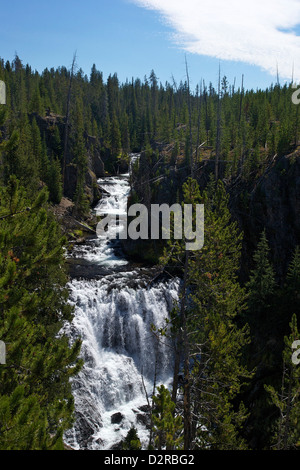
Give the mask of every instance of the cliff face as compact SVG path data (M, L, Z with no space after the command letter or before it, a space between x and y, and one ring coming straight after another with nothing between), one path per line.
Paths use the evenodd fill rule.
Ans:
M86 184L85 189L92 206L100 199L101 194L97 186L97 179L105 175L105 170L101 154L100 144L96 138L85 133L84 135L88 167L85 180ZM57 127L60 138L61 156L63 147L65 126L65 117L49 112L44 118L34 112L30 116L31 121L34 117L42 134L40 135L45 136L46 143L48 150L56 152L57 141L55 139L55 130ZM76 167L72 164L74 157L68 149L66 161L67 159L65 182L64 195L68 198L73 199L76 190L77 174Z
M272 259L279 281L284 277L293 252L296 245L300 243L300 149L291 154L280 158L272 162L264 173L254 184L245 187L242 182L233 187L229 188L231 210L234 216L239 222L241 228L244 232L244 242L242 270L242 278L246 279L251 268L253 250L255 249L261 233L265 227L270 246Z
M279 283L285 277L286 271L296 245L300 243L300 148L289 155L274 159L268 166L261 177L248 181L241 178L228 185L227 190L230 197L230 208L233 218L237 220L240 228L244 233L244 238L240 276L242 282L247 281L252 266L253 253L257 246L261 233L265 228L271 250L271 259L274 265ZM147 205L151 203L175 203L181 191L182 185L188 175L188 169L182 168L177 169L167 165L162 165L159 169L159 178L150 172L145 160L145 156L142 152L139 171L134 175L132 183L137 196L137 200ZM209 175L214 172L214 166L207 161L197 172L197 180L202 191L209 180ZM130 251L134 246L142 255L144 251L135 243L128 242L127 247Z

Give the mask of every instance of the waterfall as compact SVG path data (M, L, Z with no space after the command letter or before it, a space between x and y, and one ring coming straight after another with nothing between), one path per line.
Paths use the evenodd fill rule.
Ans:
M130 266L127 260L117 250L118 244L108 239L92 239L84 246L77 247L73 254L76 259L83 259L93 265L99 265L108 268L105 275L91 279L85 279L78 276L70 281L70 301L74 306L74 319L66 332L72 340L79 336L82 340L81 356L84 360L83 370L72 380L72 389L75 402L76 420L73 428L65 434L65 442L75 449L90 449L105 450L115 448L126 435L132 425L136 427L142 443L145 449L149 438L149 423L147 423L147 397L151 396L155 376L158 383L170 384L172 375L172 348L167 336L159 340L152 330L153 325L157 328L164 328L170 311L178 297L179 282L177 279L150 283L151 270ZM130 188L128 174L117 177L103 178L98 181L99 186L106 192L97 209L97 213L124 213Z

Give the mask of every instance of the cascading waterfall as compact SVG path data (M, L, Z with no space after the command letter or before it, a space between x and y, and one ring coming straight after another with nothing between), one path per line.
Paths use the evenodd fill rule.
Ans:
M82 340L81 356L84 360L84 367L77 377L72 379L72 388L75 401L76 417L75 426L64 435L66 443L76 449L111 449L117 446L126 435L132 425L136 427L143 446L147 446L149 435L147 427L147 397L152 394L154 376L161 383L167 385L171 382L172 366L172 350L167 338L159 341L151 329L153 325L157 328L163 328L170 311L177 299L179 283L178 279L149 283L152 274L147 269L132 267L128 268L128 262L120 254L116 255L114 243L108 239L98 238L90 241L87 245L76 249L73 256L83 258L93 264L109 266L110 273L98 279L88 279L74 278L70 283L70 301L75 307L74 319L67 332L71 339L80 336ZM98 214L116 213L121 214L125 212L129 188L129 174L100 180L99 184L106 194L96 209Z

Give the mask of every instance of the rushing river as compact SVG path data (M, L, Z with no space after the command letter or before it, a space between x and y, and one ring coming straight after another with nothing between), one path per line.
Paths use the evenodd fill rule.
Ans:
M108 233L104 236L88 240L84 246L77 246L72 255L78 263L78 272L69 285L71 294L70 301L75 307L74 319L67 333L73 339L80 335L82 342L81 356L84 360L84 367L78 376L72 379L72 388L75 401L76 419L74 426L65 436L65 442L75 449L104 450L118 448L120 441L125 437L131 426L135 426L144 449L149 441L149 424L147 420L148 402L147 397L150 401L155 377L158 383L170 384L172 374L172 350L166 339L159 342L151 330L151 326L163 327L178 293L178 279L150 282L153 277L151 270L131 265L122 254L118 241L110 239ZM102 178L97 182L105 194L96 209L97 214L125 214L127 209L127 200L130 189L130 175L126 174L115 177ZM89 268L92 272L101 274L93 276L80 275L81 266L85 273Z

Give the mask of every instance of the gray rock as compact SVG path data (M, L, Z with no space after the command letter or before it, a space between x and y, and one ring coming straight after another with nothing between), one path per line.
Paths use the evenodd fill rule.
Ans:
M124 417L124 415L122 413L118 412L116 413L114 413L111 417L111 423L114 424L119 424L123 421Z

